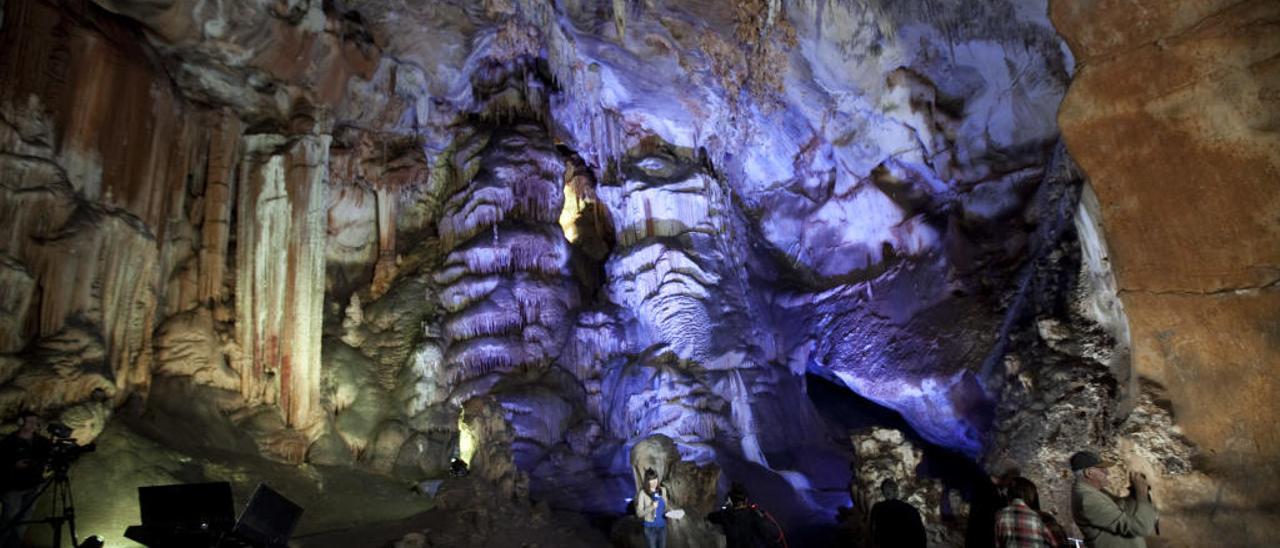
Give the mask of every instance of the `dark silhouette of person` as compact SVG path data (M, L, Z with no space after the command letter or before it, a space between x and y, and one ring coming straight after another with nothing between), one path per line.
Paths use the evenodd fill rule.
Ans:
M720 527L727 539L726 548L767 548L779 545L782 533L776 524L766 517L765 513L756 505L750 502L745 488L740 484L734 483L730 490L728 506L709 514L707 519Z
M7 548L20 546L27 526L17 523L26 519L31 512L34 499L43 480L44 467L51 448L51 440L38 434L42 421L36 413L24 412L18 418L19 429L0 441L0 503L3 507L3 512L0 516L0 547Z
M871 535L875 546L882 548L924 548L927 543L925 531L920 513L910 504L899 499L899 491L897 483L892 479L885 479L880 487L884 499L873 506L870 512Z
M1005 506L1005 491L1012 478L1018 476L1017 468L1012 468L999 475L993 475L975 484L970 505L969 517L965 540L965 546L993 546L995 542L994 530L996 513Z

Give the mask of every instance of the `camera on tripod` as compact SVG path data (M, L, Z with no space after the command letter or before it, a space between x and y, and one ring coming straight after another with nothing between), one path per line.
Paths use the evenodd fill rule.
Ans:
M36 487L32 495L23 495L25 502L21 508L13 512L12 517L0 524L0 536L9 533L11 528L23 525L38 524L49 524L53 530L52 548L60 548L64 524L69 530L72 548L102 548L104 543L101 537L92 536L81 542L76 529L75 512L70 479L68 472L71 464L84 454L96 449L96 444L79 445L71 436L72 430L64 424L52 423L47 426L49 446L43 462L36 465L41 470L45 465L53 472ZM47 492L48 496L50 509L49 517L37 519L26 519L34 503ZM6 515L11 511L6 507Z
M73 430L64 424L56 423L50 423L46 430L50 437L51 446L50 446L48 466L56 473L65 474L73 462L86 453L92 452L97 448L95 443L80 445L71 436Z

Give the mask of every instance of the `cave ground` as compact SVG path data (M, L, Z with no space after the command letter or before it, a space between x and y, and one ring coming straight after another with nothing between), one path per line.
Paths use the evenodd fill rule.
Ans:
M494 504L492 494L470 478L448 479L434 498L418 493L412 481L340 466L288 465L257 456L214 449L198 450L170 448L141 433L138 420L113 420L96 442L97 449L81 457L71 468L70 475L80 538L99 534L111 548L142 546L124 537L126 527L140 523L137 488L142 486L223 481L231 482L237 515L261 481L304 508L290 546L298 548L346 548L391 546L403 540L406 546L607 546L605 535L580 515L520 504ZM28 544L41 548L52 546L51 527L33 524L28 530ZM47 494L39 499L33 520L50 515ZM460 501L446 508L438 502L443 500ZM427 542L413 544L415 532ZM70 545L64 528L64 546Z

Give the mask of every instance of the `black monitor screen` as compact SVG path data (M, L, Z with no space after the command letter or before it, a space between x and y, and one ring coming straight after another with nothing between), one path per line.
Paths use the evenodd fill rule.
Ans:
M289 540L303 511L300 507L264 484L259 484L234 530L238 535L262 545L273 546L281 546Z
M235 522L235 514L231 486L228 482L207 483L138 487L142 525L149 528L164 528L230 530Z

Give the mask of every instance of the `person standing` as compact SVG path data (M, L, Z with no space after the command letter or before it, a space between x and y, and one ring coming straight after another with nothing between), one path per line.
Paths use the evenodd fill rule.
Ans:
M1013 479L1008 486L1008 505L998 511L995 517L995 546L1001 548L1056 548L1059 544L1039 514L1038 491L1034 483L1028 479L1020 476Z
M668 501L666 488L662 486L656 472L652 469L646 469L642 485L635 497L635 513L643 522L645 539L648 548L666 548L666 514L670 511Z
M16 548L20 546L27 526L17 523L27 519L32 509L34 500L38 494L38 488L43 480L43 471L51 446L49 439L38 434L42 424L40 417L33 412L23 412L18 419L19 429L0 441L0 485L0 504L4 504L0 519L0 548Z
M897 483L892 479L886 479L881 484L881 492L884 499L873 506L870 512L871 533L876 546L883 548L924 548L928 542L920 513L910 504L898 499L899 491Z
M995 542L994 535L996 513L1005 505L1006 495L1009 483L1018 475L1016 467L1006 465L1002 474L989 476L986 481L980 481L975 484L970 506L968 523L965 538L965 546L993 546Z
M1070 457L1070 465L1075 477L1072 489L1072 504L1073 518L1080 529L1086 545L1092 548L1146 548L1144 537L1155 533L1158 512L1151 499L1150 488L1145 476L1136 472L1130 474L1130 493L1125 497L1116 497L1103 490L1107 480L1107 470L1113 464L1103 461L1093 452L1081 451Z

